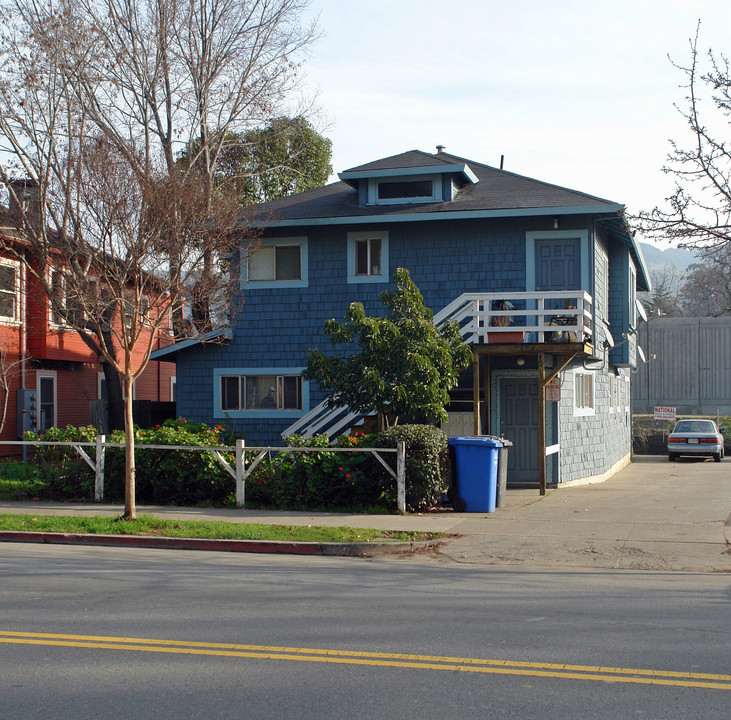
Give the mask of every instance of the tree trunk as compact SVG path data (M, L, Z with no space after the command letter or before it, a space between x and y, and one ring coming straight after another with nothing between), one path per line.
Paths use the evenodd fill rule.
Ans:
M108 410L108 426L110 430L122 430L125 426L125 414L122 389L119 374L115 368L106 361L102 360L102 367L104 374L106 386L106 395Z
M136 519L136 503L135 499L136 489L135 447L134 436L133 414L132 381L131 376L125 376L124 385L126 396L124 403L125 427L125 504L124 519Z

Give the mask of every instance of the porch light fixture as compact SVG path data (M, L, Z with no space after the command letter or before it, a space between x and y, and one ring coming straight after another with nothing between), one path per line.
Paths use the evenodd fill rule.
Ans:
M524 366L525 364L525 358L523 357L518 357L516 361L516 364L520 367Z
M554 217L553 220L553 229L556 230L559 228L559 221L558 217Z

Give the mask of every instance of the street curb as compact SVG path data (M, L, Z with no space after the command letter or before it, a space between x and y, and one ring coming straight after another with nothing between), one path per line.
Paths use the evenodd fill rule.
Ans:
M440 543L432 541L408 542L336 543L245 540L231 539L210 539L67 533L20 531L0 531L0 542L9 542L146 548L280 554L352 557L372 557L376 555L410 553L417 550L437 547Z

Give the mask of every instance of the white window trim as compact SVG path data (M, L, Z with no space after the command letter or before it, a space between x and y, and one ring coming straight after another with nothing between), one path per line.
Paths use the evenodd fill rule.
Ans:
M432 176L405 176L374 178L368 179L368 205L383 205L412 204L438 202L442 200L442 174L436 174ZM429 196L423 196L404 198L378 199L378 187L380 183L401 182L408 182L410 181L420 182L423 181L431 181L432 185L432 194Z
M289 237L262 239L259 243L255 242L250 243L244 250L245 255L250 248L255 253L259 247L300 246L301 280L284 280L248 281L248 257L243 258L241 264L241 287L249 289L298 288L308 287L308 237L301 237Z
M177 402L176 394L177 386L177 380L176 376L172 376L169 378L170 386L170 402Z
M104 372L98 372L97 395L97 399L102 400L102 391L101 393L102 383L106 380ZM132 401L136 400L136 380L132 384ZM126 398L125 389L123 385L121 385L123 402ZM107 403L109 398L107 393Z
M585 289L591 287L589 283L589 244L588 231L584 229L574 230L526 231L526 292L534 292L536 288L535 240L544 240L580 239L580 288Z
M66 281L62 270L55 268L51 268L49 271L49 275L48 279L49 285L53 290L53 278L55 273L59 274L61 280L60 285L60 290L61 296L59 300L61 306L65 311L66 307ZM66 323L63 317L61 317L58 322L53 319L54 311L52 300L49 298L48 303L49 313L48 318L50 327L58 329L64 327Z
M389 281L389 233L386 231L359 231L347 233L347 284L381 283ZM355 275L355 249L356 241L365 239L381 239L381 272L377 275Z
M262 375L276 375L299 376L304 372L305 367L239 367L237 368L218 368L213 371L214 418L218 419L233 418L264 418L279 419L291 421L309 412L309 382L301 379L302 408L295 410L259 409L237 410L221 410L221 377L225 376Z
M36 372L36 382L38 426L40 429L41 411L42 413L41 400L41 378L52 378L53 382L53 416L51 424L46 427L53 427L57 426L58 416L58 389L57 372L54 370L42 370Z
M8 316L0 315L0 323L12 325L20 325L22 308L21 301L21 266L20 262L9 258L0 258L0 265L3 265L15 268L15 308L16 316L12 317Z
M597 245L597 256L601 258L605 274L603 278L603 286L601 292L602 317L608 324L609 312L609 259L608 255L601 246ZM596 299L595 301L595 308L596 306Z
M574 369L572 379L573 383L573 413L574 417L581 417L594 416L596 413L596 374L585 370ZM576 381L577 376L586 376L592 378L592 390L591 407L578 407L577 404Z
M629 323L632 328L637 328L637 294L636 290L637 274L634 264L630 261L629 274L629 300L630 304L629 315Z

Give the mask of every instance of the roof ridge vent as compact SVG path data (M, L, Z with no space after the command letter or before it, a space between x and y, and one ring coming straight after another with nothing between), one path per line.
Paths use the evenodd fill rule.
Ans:
M446 147L440 144L436 146L437 154L441 154L444 152L445 148Z

